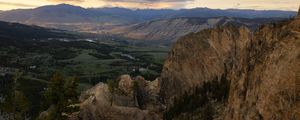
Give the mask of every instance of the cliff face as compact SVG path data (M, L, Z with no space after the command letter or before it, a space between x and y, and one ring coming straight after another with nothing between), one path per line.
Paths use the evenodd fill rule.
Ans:
M233 67L233 63L238 59L234 57L238 54L245 54L246 50L245 48L251 37L250 31L243 27L239 28L229 25L228 25L223 28L217 28L213 29L205 30L201 32L189 35L182 38L182 39L175 43L164 65L162 76L162 85L161 92L167 103L170 103L169 99L170 100L174 97L180 95L185 91L189 91L190 89L200 85L204 82L212 80L217 77L220 78L224 74L227 69L231 69Z
M204 82L213 80L216 78L220 80L223 74L231 83L230 87L228 103L221 117L229 120L234 119L265 119L269 120L280 119L295 119L300 118L299 87L300 80L298 76L300 63L300 19L298 16L296 19L275 24L271 24L263 26L253 34L246 28L242 27L238 28L228 25L224 27L207 30L185 36L175 43L164 65L162 76L161 96L169 108L174 98L182 95L185 91L189 91L197 86L201 86Z
M299 113L300 109L299 96L299 92L296 85L300 82L299 76L300 42L300 20L299 17L292 21L280 23L278 24L265 26L254 34L254 36L250 43L248 43L247 48L248 50L246 55L242 55L240 59L232 69L229 77L231 81L230 95L229 100L228 109L226 117L228 119L293 119L300 118Z

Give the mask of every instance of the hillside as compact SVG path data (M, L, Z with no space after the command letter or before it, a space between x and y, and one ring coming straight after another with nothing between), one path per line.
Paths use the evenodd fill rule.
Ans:
M135 24L127 26L117 27L113 29L109 30L106 31L106 33L119 35L133 39L141 40L162 41L169 41L173 42L177 40L179 38L190 33L193 33L198 32L205 29L212 28L219 25L222 26L229 23L234 24L240 26L242 25L247 27L253 30L257 28L259 25L263 24L278 21L282 19L278 18L258 18L254 19L240 18L221 17L209 18L204 18L194 17L190 18L186 17L184 18L177 18L169 19L155 20L142 23Z
M0 21L0 38L3 38L0 40L4 40L4 38L13 39L34 39L57 38L75 38L80 36L77 32L77 34L70 32L62 30L55 29L51 29L35 26L31 26L17 23L13 23L5 22Z

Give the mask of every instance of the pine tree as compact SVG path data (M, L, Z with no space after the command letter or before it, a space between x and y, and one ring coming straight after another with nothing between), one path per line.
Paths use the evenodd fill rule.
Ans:
M15 91L15 120L23 120L27 118L28 116L29 107L29 103L27 98L23 93L19 91Z
M107 80L108 87L109 91L111 94L110 98L109 99L111 107L113 104L114 99L114 95L116 91L118 85L116 81L111 80Z
M132 81L132 85L133 83L131 90L132 88L133 93L133 97L135 98L133 98L136 106L140 107L138 102L137 95L138 97L139 86L137 81Z
M78 101L78 96L77 92L78 82L78 78L74 77L69 77L68 79L64 79L63 75L59 73L55 73L52 78L48 86L48 88L44 94L45 99L48 100L47 104L48 102L49 111L48 109L49 115L46 119L49 120L60 120L67 119L67 118L69 114L78 110L78 107L73 104L76 104Z
M17 71L13 77L7 78L6 78L4 82L2 80L4 90L0 90L3 91L3 92L0 97L2 98L1 103L1 112L2 112L7 115L7 119L19 120L23 120L27 118L28 117L29 105L27 98L22 92L17 90L16 85L17 81L21 78L23 72Z
M77 91L78 83L79 80L78 77L69 77L66 81L65 86L64 84L65 93L64 93L67 101L65 113L69 115L70 114L73 112L78 111L79 109L79 107L75 105L79 103L78 99L78 95Z

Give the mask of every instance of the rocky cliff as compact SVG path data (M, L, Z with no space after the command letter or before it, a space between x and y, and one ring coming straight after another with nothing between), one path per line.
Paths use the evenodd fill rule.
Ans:
M294 19L272 24L265 25L253 33L244 27L236 27L232 25L228 25L190 34L177 41L173 47L164 65L162 76L161 91L161 96L168 107L172 106L174 98L178 98L183 95L185 91L191 91L198 86L202 86L206 82L212 81L216 79L219 80L224 76L230 81L229 98L226 106L219 118L231 120L232 119L239 120L244 119L253 120L251 119L282 120L291 120L300 118L299 85L300 44L300 17Z

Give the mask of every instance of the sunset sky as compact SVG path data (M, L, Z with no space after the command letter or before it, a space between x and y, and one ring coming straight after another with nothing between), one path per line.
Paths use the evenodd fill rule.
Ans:
M0 10L22 9L33 8L46 5L53 5L57 4L64 3L80 6L87 8L92 7L115 7L138 8L151 8L155 9L168 8L173 9L190 8L201 7L216 8L225 9L229 8L248 9L271 10L269 9L278 10L288 10L297 11L299 6L300 2L299 0L0 0Z

